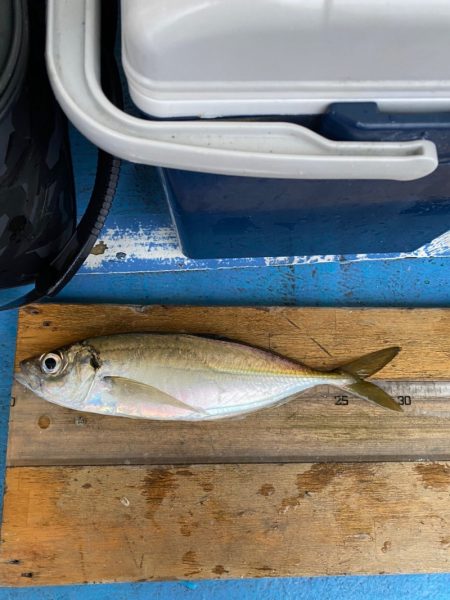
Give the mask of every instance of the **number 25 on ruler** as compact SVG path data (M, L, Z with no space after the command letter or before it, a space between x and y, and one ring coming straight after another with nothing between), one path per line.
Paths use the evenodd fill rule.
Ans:
M346 406L349 404L349 400L348 396L344 395L339 395L341 396L335 396L335 405L340 406Z

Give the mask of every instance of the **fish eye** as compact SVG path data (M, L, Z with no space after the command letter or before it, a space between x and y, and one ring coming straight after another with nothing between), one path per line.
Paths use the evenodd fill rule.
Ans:
M41 369L43 373L51 375L59 373L63 365L63 361L61 355L56 353L51 352L46 354L41 357L40 362Z

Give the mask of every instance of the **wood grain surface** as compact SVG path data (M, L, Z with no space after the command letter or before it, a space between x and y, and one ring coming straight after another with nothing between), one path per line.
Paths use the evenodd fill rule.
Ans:
M173 332L217 335L269 349L312 366L326 368L338 365L368 352L392 345L400 346L403 350L396 359L385 368L378 378L444 379L450 377L450 309L368 309L196 307L95 305L53 305L27 306L20 312L16 362L62 345L88 337L123 332Z
M448 571L450 567L450 467L444 463L405 463L337 464L330 463L294 465L226 465L179 467L52 467L8 469L0 566L0 584L14 586L148 580L253 577L372 573L427 572Z
M450 466L444 462L398 462L450 457L450 431L446 397L433 402L434 413L408 407L404 414L392 413L351 397L349 406L336 406L328 388L319 388L282 406L240 419L204 424L162 423L103 417L71 411L45 402L16 385L12 402L0 564L0 585L17 586L148 580L320 575L352 573L440 572L450 570ZM377 376L385 379L450 380L450 311L385 309L280 309L45 305L29 307L20 313L17 361L86 337L117 332L141 331L211 333L270 349L315 367L331 367L371 351L398 344L403 352Z
M395 414L353 397L348 406L335 406L334 395L342 393L334 388L321 388L305 393L285 405L238 419L190 424L141 421L79 413L46 402L17 384L13 390L14 404L11 410L8 462L9 466L54 465L215 463L254 462L348 461L450 459L450 400L430 401L428 407L406 407L404 414ZM400 345L402 350L398 357L376 376L394 379L450 379L450 310L363 309L359 310L286 308L266 309L238 308L91 306L45 305L21 310L17 351L18 361L65 344L91 336L134 331L182 332L215 334L266 348L317 367L331 367L371 351L392 345Z
M281 406L238 418L201 423L184 423L135 420L76 412L48 403L17 386L15 393L15 405L11 410L10 433L7 458L8 466L134 464L234 463L306 462L317 461L388 461L428 459L450 460L450 399L429 399L427 409L421 404L424 414L415 414L412 407L405 407L405 413L389 412L357 398L350 398L348 406L335 406L335 394L340 394L339 390L322 386Z

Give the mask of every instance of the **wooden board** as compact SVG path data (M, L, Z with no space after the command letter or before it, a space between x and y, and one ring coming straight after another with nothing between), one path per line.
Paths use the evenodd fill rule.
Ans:
M284 576L360 573L433 572L450 570L450 467L444 463L328 464L293 465L226 465L181 467L50 467L9 469L5 502L0 568L0 583L13 586L147 580Z
M17 385L14 389L14 405L11 410L8 462L10 466L56 465L216 463L255 462L348 461L450 459L450 410L442 417L447 402L433 405L434 410L425 411L407 407L404 414L395 414L355 398L346 406L334 406L334 395L340 391L321 388L304 394L288 404L239 419L199 424L159 423L82 414L47 403ZM317 367L330 367L365 353L391 345L402 345L402 353L377 376L398 379L450 379L450 310L371 309L351 310L346 309L151 307L51 305L24 309L20 315L17 361L89 336L128 331L162 331L217 334L270 349Z
M417 414L411 407L401 416L352 398L348 407L335 406L324 388L281 407L236 420L195 425L155 423L82 414L43 402L16 385L13 393L0 559L0 585L19 586L92 582L363 573L438 572L450 569L450 466L444 462L384 462L391 461L450 457L450 418L439 417L447 408L445 399L434 413ZM47 305L25 308L20 315L17 361L88 336L130 331L212 333L264 347L317 367L330 367L388 345L401 345L402 353L378 375L387 379L450 379L450 310L193 308Z
M123 419L76 412L50 404L23 390L16 389L15 406L11 409L10 440L8 448L8 466L132 464L249 463L332 461L349 461L450 460L450 411L445 419L438 415L450 401L433 401L433 410L420 415L406 408L404 414L388 412L356 398L350 400L349 406L336 406L334 397L339 391L324 387L303 395L285 405L240 418L204 423L170 423Z

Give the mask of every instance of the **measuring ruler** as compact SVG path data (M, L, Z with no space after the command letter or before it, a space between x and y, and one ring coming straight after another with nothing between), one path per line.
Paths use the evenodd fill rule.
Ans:
M377 380L372 382L374 383L385 391L392 397L402 406L404 413L410 415L433 416L446 418L450 418L450 380L421 381L413 380ZM349 406L350 403L363 401L350 394L344 394L337 392L335 387L327 386L326 397L330 396L334 404L338 406Z

